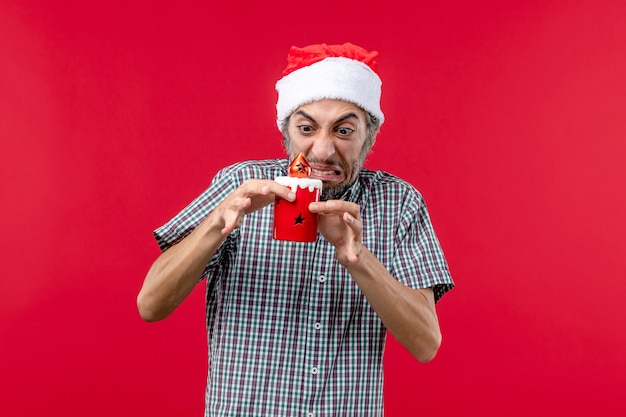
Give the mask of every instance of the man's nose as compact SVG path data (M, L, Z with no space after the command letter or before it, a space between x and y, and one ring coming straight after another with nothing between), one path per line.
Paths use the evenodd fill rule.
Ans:
M333 139L327 134L320 134L314 141L311 150L313 156L315 160L324 161L330 160L335 153L335 147Z

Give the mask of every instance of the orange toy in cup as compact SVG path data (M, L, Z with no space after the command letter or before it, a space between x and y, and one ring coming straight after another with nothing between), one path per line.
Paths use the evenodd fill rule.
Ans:
M294 159L289 166L289 176L275 177L275 181L289 188L296 193L296 198L292 203L277 197L274 206L274 225L273 238L277 240L285 240L303 242L314 242L317 238L317 214L311 213L308 208L310 203L319 201L322 185L322 181L318 179L313 179L309 177L311 170L310 166L301 151Z

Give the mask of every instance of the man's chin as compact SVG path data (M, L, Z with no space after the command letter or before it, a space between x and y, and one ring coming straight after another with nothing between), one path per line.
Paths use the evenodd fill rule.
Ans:
M341 198L350 186L351 185L341 184L340 185L324 186L321 193L320 198L321 201L336 200Z

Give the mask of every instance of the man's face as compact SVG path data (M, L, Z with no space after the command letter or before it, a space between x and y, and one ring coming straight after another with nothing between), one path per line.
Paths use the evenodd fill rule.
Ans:
M330 199L339 198L343 193L355 180L362 166L369 149L364 149L367 133L366 113L354 104L338 100L322 100L300 106L290 117L287 129L286 147L292 160L299 152L303 152L312 169L311 177L322 180L324 185L322 199Z

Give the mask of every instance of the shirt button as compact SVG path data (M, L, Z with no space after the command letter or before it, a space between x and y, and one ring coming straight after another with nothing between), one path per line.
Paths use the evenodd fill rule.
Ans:
M317 330L321 329L322 326L321 323L318 322L314 324L314 328Z
M323 275L319 275L318 280L321 283L325 282L326 278L326 276L322 274Z
M312 367L311 369L311 373L314 375L318 374L318 372L319 372L317 367Z
M312 414L311 412L307 414L307 417L314 417L315 416L313 412Z

